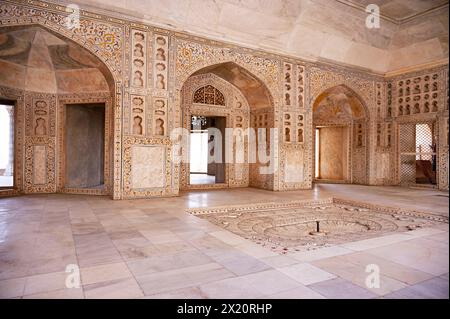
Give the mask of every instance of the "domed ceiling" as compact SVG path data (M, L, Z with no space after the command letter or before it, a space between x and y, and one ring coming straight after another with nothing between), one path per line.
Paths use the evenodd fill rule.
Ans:
M68 40L63 40L40 27L25 27L17 28L0 28L0 67L2 71L0 75L0 85L3 85L35 92L56 93L90 92L109 91L108 82L104 74L109 78L106 68L99 60L86 50Z

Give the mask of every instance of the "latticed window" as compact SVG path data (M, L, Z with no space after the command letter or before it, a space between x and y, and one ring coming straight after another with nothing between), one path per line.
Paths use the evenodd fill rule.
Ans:
M411 184L436 184L437 161L436 152L436 126L432 123L406 123L400 125L400 169L401 183L406 185Z
M193 101L193 103L207 104L214 105L218 105L225 106L225 99L223 94L217 89L210 85L208 85L198 89L194 94Z

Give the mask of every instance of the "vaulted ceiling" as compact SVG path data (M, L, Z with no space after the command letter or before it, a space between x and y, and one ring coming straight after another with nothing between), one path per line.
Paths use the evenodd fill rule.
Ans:
M212 73L218 76L237 87L243 93L252 109L270 107L272 102L272 97L263 83L251 74L241 67L231 62L205 67L192 75Z
M57 3L78 3L82 9L98 11L120 17L131 17L142 22L216 39L315 61L330 61L363 68L382 73L448 59L448 0L75 0L62 0ZM368 4L378 4L381 12L381 24L379 29L368 29L365 23L368 14L364 10Z
M101 61L83 48L67 39L63 39L37 26L27 26L25 27L6 27L0 29L0 69L0 84L33 91L52 93L65 93L93 91L109 91L108 83L109 75Z

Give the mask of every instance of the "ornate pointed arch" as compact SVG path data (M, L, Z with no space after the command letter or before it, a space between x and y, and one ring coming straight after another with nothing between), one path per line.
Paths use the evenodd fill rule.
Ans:
M51 4L42 10L33 6L28 6L26 3L22 4L13 3L6 1L0 5L0 28L7 27L28 27L38 26L60 38L73 42L94 55L104 66L101 71L109 76L110 79L109 84L112 97L112 101L111 105L114 131L113 134L113 139L112 178L112 193L114 199L120 199L122 190L121 185L122 181L121 164L122 130L121 132L122 111L121 79L123 70L123 47L125 30L124 26L117 23L102 21L81 16L79 28L67 28L66 22L69 12L65 12L63 7L57 5Z

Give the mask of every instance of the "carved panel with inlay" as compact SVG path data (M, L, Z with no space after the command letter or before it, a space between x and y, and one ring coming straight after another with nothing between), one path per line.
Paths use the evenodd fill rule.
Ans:
M132 135L146 135L146 113L145 104L146 98L142 95L135 95L131 94L131 124L130 126Z
M168 120L168 100L164 98L154 98L153 101L153 135L161 137L168 135L168 128L167 124Z
M136 88L143 89L146 87L147 61L146 62L147 52L147 35L144 31L138 30L132 30L131 43L132 41L131 67L132 73L131 82L131 86Z
M154 34L154 46L153 51L154 75L154 89L158 92L163 92L167 91L168 87L168 76L169 42L169 37L159 34Z

